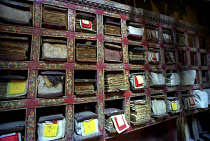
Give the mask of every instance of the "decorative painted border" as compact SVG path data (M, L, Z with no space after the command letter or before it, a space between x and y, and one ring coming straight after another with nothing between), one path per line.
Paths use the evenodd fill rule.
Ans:
M122 42L122 38L109 36L104 36L104 40L111 42Z
M73 118L74 120L73 115L73 105L67 105L66 109L67 109L66 115L66 119L67 123L66 124L67 128L66 126L67 134L66 132L67 138L67 140L72 140L73 134L73 121L74 123Z
M132 65L131 64L130 69L144 69L144 65Z
M36 3L35 5L34 12L35 10L34 15L34 27L40 28L41 22L40 24L41 20L40 21L41 17L41 4L40 3Z
M26 102L28 101L24 100L22 101L14 101L10 102L8 101L0 102L0 110L7 110L18 109L23 108L27 105Z
M69 10L69 30L73 32L74 31L75 19L75 15L74 10L70 9Z
M103 94L103 90L104 82L103 70L99 69L98 70L98 87L99 95L102 94Z
M127 44L123 44L123 59L125 64L128 64L128 50L127 52L128 48L128 45Z
M64 99L58 98L60 99L42 99L38 100L37 104L40 105L47 106L52 105L56 105L60 104L64 102Z
M67 4L62 2L51 0L42 0L42 2L52 5L59 6L67 6Z
M74 103L77 102L75 103L89 102L93 102L97 101L98 97L96 96L92 97L78 97L74 98Z
M81 6L80 5L75 7L77 8L75 9L87 12L96 13L95 9L89 7Z
M88 65L79 64L75 64L75 66L74 67L78 69L96 69L98 67L96 65L92 65L86 64Z
M99 41L99 39L97 44L99 45L97 45L98 47L97 46L98 52L98 62L102 62L103 64L103 58L104 54L103 49L102 41Z
M106 64L106 68L111 69L123 69L125 67L121 64Z
M26 27L28 26L24 27L18 26L8 25L0 24L0 30L3 31L13 32L20 33L31 33L32 31L32 27Z
M36 121L35 116L35 109L27 109L27 119L26 128L27 126L26 131L26 139L27 141L31 141L35 140L35 119Z
M104 116L103 112L104 114L104 101L102 100L100 100L98 106L98 112L99 126L100 130L103 134L104 130L104 120L105 120Z
M0 68L24 68L28 67L29 64L28 63L18 62L0 62Z
M73 95L73 90L72 92L73 88L72 86L73 86L72 80L73 78L73 70L67 70L67 74L66 77L67 75L66 82L66 88L67 94L65 95L69 96Z
M39 65L45 68L62 68L66 65L64 64L58 63L60 64L52 63L42 63Z
M67 36L67 31L65 30L62 31L60 30L46 29L42 29L41 32L41 34L45 35L58 36Z
M76 33L75 37L76 36L78 38L92 39L96 39L97 35L96 34L84 33Z
M29 85L28 83L29 87L28 94L28 98L35 98L36 90L36 80L35 82L36 78L36 70L30 70L29 74L30 72L29 77Z
M32 46L32 60L37 61L39 60L38 55L39 57L39 35L35 34L33 35Z
M69 38L68 41L67 49L68 51L68 62L74 62L74 39L73 38Z
M110 100L115 99L124 98L124 93L108 93L110 94L105 94L105 98L106 100Z
M103 34L103 19L102 15L98 15L98 20L97 18L98 24L98 34Z

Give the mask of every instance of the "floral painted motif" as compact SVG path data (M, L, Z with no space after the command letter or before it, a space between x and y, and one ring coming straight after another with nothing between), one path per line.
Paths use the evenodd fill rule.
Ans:
M98 111L99 115L98 113L99 121L99 126L101 131L105 130L104 129L104 113L103 115L104 111L104 104L103 103L105 102L98 102L101 103L97 106L99 106L98 110L100 111Z
M28 27L22 27L16 26L4 25L0 25L0 30L3 31L15 32L20 33L28 33L32 32L32 28Z
M126 24L126 20L122 20L121 24L122 22L122 26L121 27L123 28L121 29L123 38L127 38L127 31Z
M107 101L109 99L114 99L123 98L124 94L122 93L110 93L105 95Z
M66 81L67 81L67 87L66 87L68 95L71 95L72 93L72 79L73 79L72 75L72 71L71 70L69 71L68 69Z
M14 62L0 62L0 68L24 68L28 67L28 63Z
M29 91L28 91L29 93L28 97L33 98L35 97L36 89L36 80L35 82L36 78L36 71L34 70L30 73L29 80Z
M124 63L127 64L128 64L128 54L127 50L128 50L127 44L123 44L123 51Z
M68 56L69 62L73 62L74 58L74 42L73 38L69 38L68 47L67 45L68 49Z
M33 38L32 51L32 57L34 61L38 61L38 58L39 54L38 56L39 52L39 36L38 35L34 35Z
M130 100L131 99L127 98L125 104L126 104L125 107L126 107L125 112L125 117L128 123L129 123L130 119Z
M111 69L120 69L124 68L124 66L120 64L107 64L106 68Z
M36 5L35 3L35 16L34 20L35 18L34 23L35 25L34 26L36 27L40 27L41 11L41 6L38 2Z
M76 36L76 37L81 38L95 39L96 37L96 35L94 34L81 33L77 33Z
M79 69L96 69L96 65L87 65L75 64L75 67Z
M120 38L107 36L104 36L104 39L110 42L121 42L123 40Z
M73 33L74 29L74 27L75 21L74 23L75 18L74 11L70 9L69 10L69 28Z
M134 69L144 69L144 65L133 65L129 68Z
M67 127L67 139L70 140L72 139L73 133L73 112L72 108L73 106L72 105L68 105L67 108L67 116L66 114L67 121L67 125L66 123Z
M127 89L129 89L129 70L126 70L125 73L125 84Z
M94 13L97 12L93 9L88 7L80 6L76 6L76 9L88 12Z
M177 91L177 87L167 87L167 91Z
M34 140L35 130L35 111L34 113L35 110L28 110L27 113L29 111L27 121L27 128L26 133L27 131L26 136L27 140L30 141Z
M45 106L54 105L60 104L64 102L64 99L60 98L58 99L42 99L38 101L38 104Z
M14 101L12 102L1 102L0 105L0 110L6 110L17 109L22 108L26 106L26 101L20 101L22 102Z
M79 103L84 102L88 102L97 101L97 97L78 97L73 100Z
M98 34L103 34L103 25L102 20L103 22L102 18L102 15L98 15Z
M65 3L53 0L43 0L44 3L47 3L51 5L60 6L66 6L68 4Z
M104 15L117 18L120 18L120 15L115 13L105 11L104 14Z
M103 84L104 80L103 75L103 71L100 70L98 73L98 82L99 94L102 93L103 89L103 88L104 84L103 86L104 82Z
M57 30L45 29L43 31L42 29L42 34L45 35L58 36L67 36L67 32L65 31L58 30L60 31Z
M98 53L98 61L101 62L103 61L103 49L102 42L100 41L98 41L98 47L97 45Z
M53 63L46 64L48 63L46 63L42 63L39 65L45 68L61 68L65 66L64 64L58 63L60 64Z

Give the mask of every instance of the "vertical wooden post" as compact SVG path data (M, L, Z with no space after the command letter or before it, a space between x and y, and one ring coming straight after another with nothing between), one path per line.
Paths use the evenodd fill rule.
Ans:
M189 141L189 135L187 121L186 117L178 117L176 122L177 130L177 136L179 137L177 137L179 141Z

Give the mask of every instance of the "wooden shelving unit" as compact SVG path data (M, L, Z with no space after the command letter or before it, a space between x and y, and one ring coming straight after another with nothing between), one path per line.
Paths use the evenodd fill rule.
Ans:
M11 113L20 117L17 119L25 120L24 140L37 140L37 123L40 116L45 116L44 112L49 111L45 114L62 114L66 119L66 125L65 140L74 140L74 113L80 110L83 104L89 105L90 111L97 113L98 117L99 131L104 135L99 140L104 140L115 136L118 134L108 134L105 129L105 119L104 108L109 106L110 101L122 101L118 104L124 112L126 120L130 125L130 97L145 96L149 102L152 94L160 94L166 97L167 93L177 91L176 97L181 97L182 90L188 90L191 95L194 89L198 89L202 90L210 87L210 36L206 34L207 28L199 26L163 15L139 8L131 12L129 6L113 2L108 2L101 0L96 1L90 0L32 0L24 4L28 4L32 15L32 20L29 25L13 24L0 24L1 40L4 40L3 35L14 35L20 37L28 37L29 41L29 51L27 54L27 59L18 61L12 60L0 60L0 71L11 70L11 71L22 70L27 72L28 85L27 94L25 98L5 99L0 99L0 117L3 117L0 123L10 122L10 118L8 118ZM182 69L197 70L196 80L196 84L189 86L177 86L169 87L165 85L161 87L153 87L149 86L149 73L155 69L161 70L163 74L171 70L179 73ZM38 97L37 88L37 77L41 71L60 71L65 74L63 94L61 96L52 98ZM67 58L59 60L42 58L42 46L43 42L50 42L50 39L57 39L56 41L67 45ZM145 32L141 40L132 40L127 38L127 33L126 24L128 20L139 24L146 29L154 29L158 31L158 39L152 40L147 40ZM107 92L105 89L105 72L122 72L125 77L125 84L126 88L122 91ZM84 41L89 40L94 42L93 49L95 48L97 60L80 60L76 58L76 45L80 40ZM141 129L168 120L202 111L202 110L195 109L190 111L182 111L174 115L167 114L160 118L152 118L147 122L136 126L132 126L124 132L122 134ZM44 8L52 10L53 12L60 11L61 14L65 14L67 20L65 25L54 24L46 24L43 20L43 16ZM114 49L121 52L121 61L104 61L104 43L114 43L122 47L119 49ZM137 90L130 90L129 76L130 72L139 72L144 72L146 81L146 85L143 89ZM76 28L77 21L77 17L81 18L78 13L85 13L87 18L90 17L94 24L94 30L81 30ZM129 52L132 46L142 47L145 59L139 63L133 63L129 62ZM106 22L112 24L108 21L109 17L114 17L116 24L121 30L120 34L115 35L105 34L104 27ZM75 94L75 83L86 83L87 81L94 84L94 91L90 94L82 93ZM158 50L159 54L159 62L153 64L148 61L148 50ZM165 51L172 51L175 56L175 62L171 63L166 62ZM172 42L163 42L163 29L169 31L173 38ZM185 45L177 45L178 33L185 37ZM90 71L91 76L81 78L74 74L80 72Z

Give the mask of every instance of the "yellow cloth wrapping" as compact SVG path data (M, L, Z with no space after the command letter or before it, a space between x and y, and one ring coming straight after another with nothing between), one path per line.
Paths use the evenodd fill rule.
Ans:
M25 95L27 91L27 80L10 80L12 81L8 82L7 89L7 97L15 97L23 95Z

